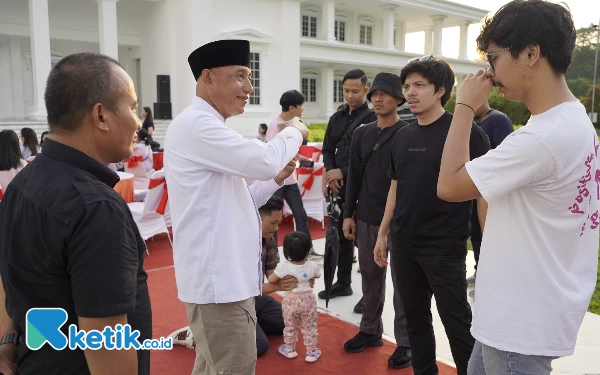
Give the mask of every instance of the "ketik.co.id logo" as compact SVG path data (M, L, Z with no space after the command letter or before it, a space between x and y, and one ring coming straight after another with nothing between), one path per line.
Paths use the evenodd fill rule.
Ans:
M172 338L148 339L141 344L138 340L140 332L132 329L128 324L122 325L118 324L115 328L109 326L105 327L103 331L93 330L87 332L78 329L74 323L70 325L68 331L68 337L60 330L69 317L65 309L55 308L31 308L26 315L26 346L32 350L38 350L47 343L56 350L63 350L68 346L70 350L81 349L87 349L96 350L104 347L108 349L127 350L132 348L137 350L162 349L172 349Z

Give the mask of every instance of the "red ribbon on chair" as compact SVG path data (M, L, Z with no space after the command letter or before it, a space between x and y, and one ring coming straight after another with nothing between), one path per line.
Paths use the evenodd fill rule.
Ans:
M164 215L166 207L168 200L168 191L166 181L164 177L160 178L150 180L148 189L152 189L158 186L163 183L164 183L164 190L163 195L156 210L157 214Z
M142 156L132 156L132 157L125 159L124 162L127 162L129 168L132 168L137 166L139 162L143 162L143 160L144 160Z
M311 189L313 185L315 178L315 176L322 176L324 171L323 167L320 168L316 170L311 168L297 168L296 170L298 175L310 175L304 182L301 186L305 189L304 190L301 195L302 197L306 191Z

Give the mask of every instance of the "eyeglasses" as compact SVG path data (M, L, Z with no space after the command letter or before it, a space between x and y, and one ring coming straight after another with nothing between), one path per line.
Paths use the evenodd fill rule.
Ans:
M488 63L493 70L494 68L494 66L491 57L496 54L505 51L509 50L513 47L511 46L512 47L507 47L499 50L488 53L486 53Z
M433 55L424 55L426 56L412 58L407 61L407 64L412 62L419 61L433 60L435 59Z

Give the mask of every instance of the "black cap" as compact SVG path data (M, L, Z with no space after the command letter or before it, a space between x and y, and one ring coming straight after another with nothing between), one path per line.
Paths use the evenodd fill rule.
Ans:
M373 91L379 89L387 92L393 96L403 100L397 106L401 106L406 100L403 94L399 76L393 73L381 72L375 76L374 80L367 95L367 98L370 102Z
M189 65L196 81L204 69L208 69L225 66L239 65L250 68L250 45L249 41L243 40L220 40L203 45L191 53L188 58Z

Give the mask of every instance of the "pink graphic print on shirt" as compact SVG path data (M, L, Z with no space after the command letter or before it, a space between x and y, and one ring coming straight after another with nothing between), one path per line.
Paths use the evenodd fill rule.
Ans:
M585 214L586 208L588 208L593 198L593 196L587 188L587 183L592 180L591 162L598 157L598 150L599 146L597 137L595 135L594 140L594 152L589 155L586 159L585 164L587 168L586 174L582 176L577 187L578 194L575 198L575 201L569 209L573 214ZM597 229L600 224L598 220L600 214L598 210L595 212L588 215L582 226L580 236L582 236L585 230L588 219L589 219L591 223L590 227L592 230ZM600 170L596 169L594 172L594 181L596 184L596 198L600 201ZM587 197L587 207L584 201Z

